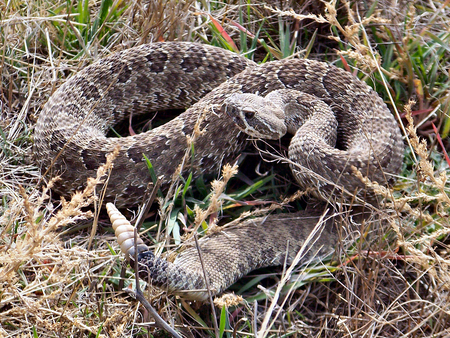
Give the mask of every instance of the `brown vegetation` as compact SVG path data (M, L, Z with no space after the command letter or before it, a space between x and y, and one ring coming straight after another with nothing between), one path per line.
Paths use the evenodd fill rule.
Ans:
M386 198L385 208L377 212L390 221L386 226L371 229L369 221L348 236L341 255L316 267L296 270L301 282L272 303L280 274L263 280L257 275L245 279L251 285L261 283L264 287L244 287L244 302L237 306L217 308L212 316L210 307L186 302L151 289L147 295L162 317L187 336L215 336L212 317L228 336L284 335L325 337L444 337L450 335L449 264L449 160L444 156L450 130L448 80L450 41L448 3L439 1L386 2L330 2L318 4L314 1L229 1L219 3L206 1L135 1L21 2L0 0L0 169L0 337L39 337L161 335L143 308L119 287L122 260L104 214L100 213L99 197L111 163L106 164L84 190L67 201L54 198L51 193L52 181L45 182L32 157L32 130L40 110L54 90L79 69L110 53L139 44L165 40L199 41L237 50L258 61L289 57L308 57L333 62L365 80L381 94L398 119L408 145L403 172L393 190L367 182ZM162 224L169 224L175 229L206 227L220 207L228 210L226 215L236 218L258 200L282 202L278 188L286 181L277 174L272 180L253 179L256 185L242 188L242 181L228 182L230 177L213 185L215 192L210 200L202 193L203 181L193 184L205 204L191 204L185 197L167 198L161 209L162 217L146 225L146 232L169 244L181 239L177 231L160 236ZM126 267L125 282L132 285L133 273ZM285 201L298 206L298 199L291 198Z

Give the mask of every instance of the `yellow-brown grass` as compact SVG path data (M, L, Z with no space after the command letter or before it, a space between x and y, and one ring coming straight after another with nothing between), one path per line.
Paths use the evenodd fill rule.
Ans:
M289 4L277 8L277 2L244 4L238 1L229 1L226 5L197 1L142 1L126 3L115 0L100 25L94 26L103 2L89 1L89 14L76 4L69 9L66 2L0 1L0 116L0 169L0 336L11 337L128 336L138 333L144 334L152 320L138 304L117 287L120 277L121 259L113 236L106 231L108 224L99 212L102 185L106 180L114 157L89 181L86 189L67 200L54 199L51 193L53 181L44 183L32 157L32 129L41 108L53 91L69 76L85 65L109 53L140 43L162 40L194 40L223 45L225 41L211 23L209 15L222 25L235 42L243 43L238 23L254 35L261 28L266 35L257 37L255 59L262 59L268 51L274 53L269 57L284 55L282 46L297 44L299 36L311 37L316 27L319 33L314 45L304 42L292 53L323 59L328 43L333 48L346 47L338 52L350 63L345 65L364 72L363 79L374 78L395 114L406 113L405 140L408 146L405 168L397 186L391 190L367 181L367 185L386 198L385 207L356 229L350 220L344 217L344 225L353 230L345 243L345 250L335 261L325 264L335 277L331 281L325 268L304 270L308 282L301 288L282 295L283 307L277 308L272 298L277 287L266 283L260 299L226 310L229 324L227 331L237 336L291 334L295 336L340 337L442 337L450 335L449 264L448 240L449 228L449 168L438 154L432 134L426 142L423 129L418 132L414 125L423 125L431 115L423 118L412 114L413 109L437 108L431 113L444 109L447 93L434 87L436 94L423 91L425 83L418 83L417 68L411 63L409 46L434 40L446 23L447 9L444 3L414 1L407 7L390 7L368 2L357 8L348 2L327 2L321 7L312 2L299 1L291 12ZM152 289L148 296L163 317L179 330L200 336L213 335L210 308L171 298ZM226 185L237 169L230 166L223 171L223 179L213 182L209 205L204 208L197 205L190 221L186 210L179 211L194 229L207 225L214 232L227 190ZM404 97L400 104L396 94L400 84L414 88L410 94L419 99L419 107ZM381 47L394 43L392 67L383 64L388 56ZM269 210L288 203L292 206L303 192L270 205ZM167 220L176 203L168 199L161 202L166 213L161 219ZM380 214L389 221L384 227L372 228ZM230 306L235 300L226 297L216 304ZM290 36L283 35L278 31L290 26ZM131 271L126 269L127 280L132 281ZM161 242L171 243L171 237L165 237ZM215 315L221 322L220 309Z

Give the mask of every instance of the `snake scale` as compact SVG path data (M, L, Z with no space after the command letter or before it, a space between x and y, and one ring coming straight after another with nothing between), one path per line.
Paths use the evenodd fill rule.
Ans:
M165 42L139 46L113 54L83 69L66 82L52 95L40 114L35 130L35 155L43 171L49 169L49 176L59 175L61 180L54 190L65 196L81 188L117 145L121 148L109 180L106 198L120 208L138 205L151 178L143 158L143 153L149 158L157 175L164 175L163 189L169 185L186 152L188 141L198 123L201 133L194 143L195 156L184 164L184 170L199 174L205 172L217 172L223 164L234 161L240 152L251 143L250 137L266 137L265 132L274 130L280 138L285 132L295 133L289 148L290 166L300 187L315 187L317 196L326 199L336 193L363 196L364 185L354 176L354 166L372 180L387 184L392 183L402 164L403 146L399 129L394 118L380 97L368 86L349 73L323 62L299 59L287 59L258 65L237 54L215 47L193 43ZM271 215L265 218L245 221L242 225L202 239L200 246L212 292L221 292L238 278L255 268L290 262L320 218L320 213L304 211L287 215ZM142 242L139 251L140 274L172 292L184 294L188 298L207 300L206 284L196 248L188 248L172 263L156 257ZM171 109L186 109L185 112L163 125L141 134L121 138L107 137L106 133L115 125L129 116ZM324 234L318 240L322 250L329 251L337 241L332 229L334 221L331 217L325 223ZM125 222L111 204L108 209L113 222ZM270 111L282 122L273 127ZM269 118L259 114L260 109L269 112ZM126 245L125 251L129 254L133 245ZM124 232L132 233L130 226L126 225Z

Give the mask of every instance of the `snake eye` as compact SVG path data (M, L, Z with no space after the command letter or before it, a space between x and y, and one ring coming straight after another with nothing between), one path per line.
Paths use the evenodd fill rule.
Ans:
M246 118L248 119L252 119L255 115L255 111L253 110L245 110L243 111Z

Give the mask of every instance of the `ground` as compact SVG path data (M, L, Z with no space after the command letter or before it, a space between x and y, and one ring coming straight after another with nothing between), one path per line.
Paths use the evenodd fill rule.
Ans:
M404 165L394 188L373 187L386 201L375 216L386 215L387 223L374 229L367 223L356 227L349 221L343 224L348 236L336 254L314 267L297 267L291 285L274 298L283 275L283 269L257 271L232 288L245 299L238 305L211 306L188 302L144 286L147 297L161 316L184 336L400 337L450 337L449 263L448 241L450 200L448 142L450 128L448 87L450 39L448 1L368 1L350 2L280 1L150 1L36 1L21 2L0 0L0 115L0 198L0 337L165 336L143 307L122 290L123 284L133 288L133 274L130 266L122 268L123 260L104 213L94 207L93 186L68 200L62 200L51 192L52 183L44 179L33 157L33 128L43 106L55 89L80 69L113 52L153 41L198 41L239 52L260 63L287 57L312 58L332 63L351 72L374 88L387 103L402 130L406 147ZM179 197L168 196L158 215L155 206L144 226L148 244L157 239L173 244L182 239L183 230L197 224L205 227L217 214L219 205L223 211L220 222L236 218L243 212L272 206L283 201L281 192L297 192L286 180L288 174L264 167L270 174L265 178L257 177L254 169L246 169L223 185L214 185L216 194L209 196L211 182L207 177L188 181ZM292 197L288 200L291 207L301 208L305 202ZM168 238L158 236L163 227L169 227ZM254 151L244 156L257 163Z

